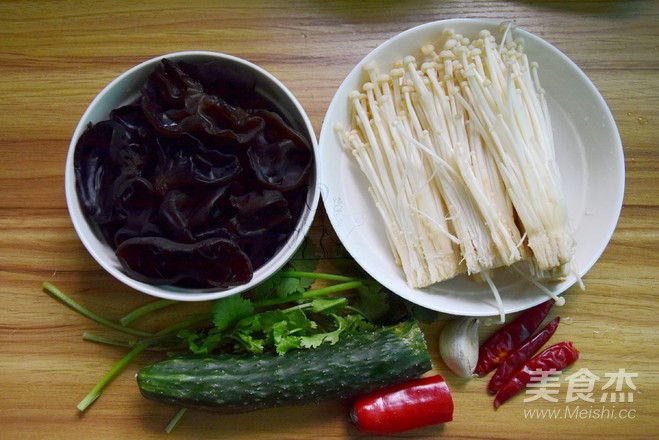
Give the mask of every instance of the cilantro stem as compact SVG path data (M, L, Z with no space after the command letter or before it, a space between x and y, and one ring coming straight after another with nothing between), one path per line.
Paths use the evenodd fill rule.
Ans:
M178 331L212 319L212 313L205 313L191 316L180 322L169 327L167 327L157 332L156 332L154 336L165 336L170 335Z
M171 326L165 328L159 331L154 334L149 338L140 341L141 344L145 344L149 345L160 340L165 337L170 336L180 330L187 329L193 326L212 319L212 315L213 314L209 313L202 314L191 316L180 322Z
M95 322L118 331L141 337L149 337L153 336L151 333L127 327L105 318L87 309L68 296L49 282L44 282L43 287L45 290L69 307Z
M163 329L155 333L151 333L127 327L126 324L148 313L170 305L177 301L160 300L139 308L125 316L119 324L93 312L78 303L52 284L44 281L43 288L53 296L75 311L97 323L118 331L142 338L133 347L131 351L122 358L112 367L80 402L76 407L83 413L101 394L103 390L123 369L127 365L141 353L154 343L181 330L211 319L212 315L208 313L192 316L178 323ZM109 338L85 332L82 339L113 345L130 347L132 342Z
M94 342L102 344L123 347L132 347L133 345L131 341L127 340L111 338L86 331L82 335L83 340Z
M184 407L179 409L179 410L171 420L168 424L165 429L166 432L169 433L172 431L175 426L183 416L187 410L188 409Z
M346 282L342 283L317 289L309 290L301 294L301 299L311 298L324 295L327 295L361 287L364 285L362 281L358 280L353 280Z
M123 317L119 321L122 326L126 326L130 323L142 317L147 314L161 309L179 302L175 300L162 299L150 303L143 306L134 310Z
M316 289L309 290L304 292L288 296L285 298L271 298L253 302L254 308L259 308L282 304L299 300L304 299L312 298L320 296L328 295L339 292L356 288L363 286L363 281L355 280L334 285Z
M79 411L83 412L100 396L102 391L105 387L122 369L147 348L148 344L140 343L135 346L132 350L115 364L103 377L96 385L82 400L77 406Z
M358 281L360 278L349 277L335 274L321 273L310 272L300 271L286 271L284 270L279 273L282 277L295 278L310 278L327 280L332 281L347 282L354 281Z
M122 369L136 357L155 342L184 328L187 328L208 320L211 318L211 314L202 314L190 317L178 323L159 331L154 334L149 334L150 338L142 340L135 345L132 350L112 367L83 399L77 406L80 411L85 411L87 407L93 403L101 394L106 385L120 373Z
M178 340L171 343L166 342L161 345L155 345L155 341L156 343L165 337L158 338L154 337L147 340L131 340L111 338L106 336L97 334L88 331L84 331L82 336L83 340L111 346L121 347L131 349L142 342L147 344L147 350L156 351L163 351L170 350L181 346L181 344L175 345Z

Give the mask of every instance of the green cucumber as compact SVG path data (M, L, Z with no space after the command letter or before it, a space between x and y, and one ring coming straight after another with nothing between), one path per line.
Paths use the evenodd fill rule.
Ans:
M294 351L286 354L236 355L228 354L174 357L142 368L137 375L137 383L143 396L159 402L185 407L206 409L226 413L246 412L272 407L307 404L327 400L348 399L381 388L415 378L430 370L432 366L423 333L415 321L410 320L391 326L347 336L333 345L322 345L315 349Z

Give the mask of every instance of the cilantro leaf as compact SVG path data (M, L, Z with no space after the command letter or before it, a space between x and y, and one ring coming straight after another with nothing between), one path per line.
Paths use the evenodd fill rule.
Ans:
M285 336L280 339L276 346L276 350L277 354L282 355L286 354L289 351L298 349L302 348L301 338L298 336Z
M356 332L372 329L387 322L394 323L409 313L403 300L366 275L353 259L348 256L336 259L345 266L344 275L314 273L319 259L310 256L316 249L309 243L305 243L292 259L278 272L243 296L236 295L217 300L212 305L211 314L214 327L206 330L180 332L179 337L185 341L193 353L209 353L214 350L237 353L255 353L272 352L282 355L294 350L315 348L323 344L334 344L341 338ZM324 283L337 283L315 289L311 287L318 278ZM347 274L359 274L358 279Z
M282 272L291 270L309 272L315 272L319 261L315 247L311 241L306 239L283 268L261 283L252 289L251 293L254 298L258 300L272 297L273 294L282 299L294 294L303 292L312 286L314 280L311 278L300 278L286 277L282 276Z
M316 348L324 343L328 343L333 346L344 335L374 328L375 326L364 319L363 316L356 314L342 316L336 315L332 315L336 323L336 330L301 337L301 343L304 348Z
M317 334L310 335L304 336L299 337L299 343L300 347L309 349L316 348L322 344L328 337L328 333L321 333Z
M319 257L318 251L312 241L307 238L294 254L287 264L286 270L292 270L310 272L315 271L318 265Z
M315 331L318 326L316 322L311 320L298 308L292 308L287 310L275 309L248 316L237 322L231 336L249 352L261 352L267 349L273 349L279 354L283 354L292 349L300 348L300 334L306 334Z
M390 307L388 291L377 282L368 282L358 289L359 298L355 306L363 314L371 320L376 320L382 316L388 311Z
M284 299L291 295L304 292L308 287L305 281L303 284L303 279L291 277L281 277L279 280L279 284L273 289L278 297Z
M337 309L346 306L348 302L347 298L343 297L338 298L326 299L320 298L316 298L311 301L312 308L313 313L327 313L336 312Z
M438 316L438 312L413 303L408 301L405 301L406 306L409 313L412 318L416 320L427 324L431 324L436 320Z
M215 326L219 331L227 328L234 323L250 315L255 311L251 301L239 295L232 295L215 301L212 306L211 312L213 317L212 319Z
M211 352L223 341L224 337L221 333L214 330L211 330L207 332L195 332L187 330L183 330L178 333L178 337L183 340L187 344L190 351L194 354L207 354Z
M249 353L256 354L262 354L265 350L266 341L262 338L255 338L252 334L239 330L235 330L237 331L232 332L231 337L236 342L234 348L235 351L239 352L241 348Z

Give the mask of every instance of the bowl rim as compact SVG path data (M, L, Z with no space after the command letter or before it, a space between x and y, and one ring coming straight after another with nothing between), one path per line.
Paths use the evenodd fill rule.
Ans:
M250 289L264 281L287 263L303 242L313 222L320 200L321 169L318 163L318 140L310 119L299 101L283 83L271 73L254 63L236 56L220 52L196 50L167 53L156 56L131 67L113 79L94 97L81 116L71 137L65 163L65 196L69 215L77 235L90 255L105 271L127 286L138 291L158 298L192 302L218 299L243 292ZM295 229L281 249L268 261L254 272L252 279L248 283L228 288L216 288L190 289L167 285L150 284L136 280L121 270L118 260L113 260L110 246L95 233L82 211L75 186L74 154L78 140L90 122L99 122L92 117L105 99L125 83L135 83L117 94L124 101L141 87L142 81L132 79L140 75L146 77L164 58L175 60L214 60L221 59L237 63L253 71L270 86L288 100L285 107L293 110L303 127L303 132L310 142L314 157L313 168L306 205L302 212Z

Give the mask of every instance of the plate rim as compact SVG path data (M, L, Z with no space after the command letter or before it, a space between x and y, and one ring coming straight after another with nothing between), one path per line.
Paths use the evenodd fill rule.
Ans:
M613 208L607 212L607 219L611 218L611 224L602 235L596 248L578 269L578 277L572 277L557 290L552 290L559 296L576 284L594 265L604 252L614 233L621 213L625 187L625 175L624 152L619 132L612 114L604 98L594 84L581 68L564 53L546 40L515 25L515 37L520 37L527 41L529 40L558 57L571 68L588 88L608 126L616 135L611 140L611 145L617 154L616 162L610 162L615 165L615 175L618 176L617 193L610 198ZM498 27L505 22L489 19L456 18L428 22L406 29L383 42L365 55L350 71L337 89L326 111L319 137L319 157L322 163L326 163L328 136L334 136L334 125L336 121L332 116L336 111L336 106L345 105L345 93L341 94L351 82L355 81L355 76L361 76L364 65L392 46L416 34L437 28L437 35L445 28L454 28L458 33L461 25L489 28ZM332 173L325 171L321 182L321 194L328 217L344 247L354 258L355 254L352 241L347 239L342 228L337 226L339 214L328 208L329 189L332 185L327 185L328 179L332 179ZM406 294L390 289L402 297L412 302L439 312L455 315L466 315L465 310L452 308L413 299ZM506 314L520 311L533 306L547 299L546 295L542 294L520 306L506 307L504 302L504 310ZM486 310L474 310L469 312L469 316L493 316L499 314L499 310L488 306ZM381 277L364 267L356 257L361 267L375 279L389 289L388 284L382 282ZM413 46L418 49L424 42L418 41ZM390 57L392 63L397 59L395 54ZM421 290L408 288L412 293Z

